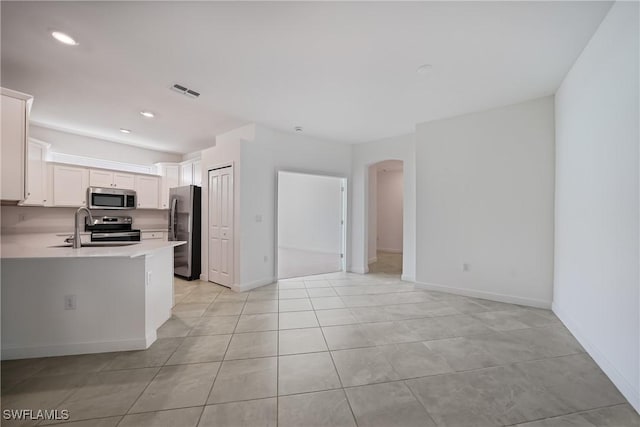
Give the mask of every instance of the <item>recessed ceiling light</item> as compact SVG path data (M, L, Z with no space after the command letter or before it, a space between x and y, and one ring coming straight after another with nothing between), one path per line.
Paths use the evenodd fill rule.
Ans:
M131 132L132 131L127 129L121 128L120 127L120 132L127 134L130 134Z
M145 117L150 118L154 118L155 116L156 115L152 112L148 111L142 111L139 113Z
M432 65L428 64L424 64L420 66L416 70L418 74L423 74L421 75L427 74L433 69Z
M302 132L303 130L304 129L300 126L297 126L293 129L297 132Z
M56 39L56 40L62 43L67 45L74 46L78 45L79 43L75 41L72 37L64 33L57 31L55 31L50 34Z

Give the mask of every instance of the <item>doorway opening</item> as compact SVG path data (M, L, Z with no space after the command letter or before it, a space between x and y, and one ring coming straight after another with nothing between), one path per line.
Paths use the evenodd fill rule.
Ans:
M279 171L278 175L277 192L277 278L282 279L336 272L345 270L346 220L346 178Z
M367 249L368 259L368 272L373 273L383 273L397 275L402 274L403 258L403 199L404 179L403 162L399 160L386 160L369 166L368 193L368 245Z

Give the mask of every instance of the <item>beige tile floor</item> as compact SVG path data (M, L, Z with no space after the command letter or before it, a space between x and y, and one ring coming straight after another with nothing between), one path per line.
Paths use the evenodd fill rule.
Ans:
M369 264L369 272L372 273L401 274L402 270L402 254L379 251L377 251L377 261L373 263Z
M284 281L240 294L210 283L176 281L176 303L173 317L158 330L159 338L148 350L2 362L2 409L69 409L74 426L278 426L282 427L349 426L491 426L514 425L531 427L570 426L598 426L621 427L640 425L640 418L551 311L542 310L422 290L390 273L364 275L338 273ZM30 425L6 421L3 425Z

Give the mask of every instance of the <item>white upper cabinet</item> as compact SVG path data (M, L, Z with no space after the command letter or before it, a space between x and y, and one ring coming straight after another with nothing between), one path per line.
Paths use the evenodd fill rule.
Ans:
M29 114L33 98L29 95L7 89L1 88L1 142L0 148L1 152L1 181L0 196L1 200L20 201L27 199L26 175L28 166L27 162L28 132Z
M113 172L104 170L95 170L93 169L89 171L89 182L91 187L113 187Z
M159 187L160 177L137 175L135 178L135 188L137 195L137 208L146 209L159 209L159 193L160 195Z
M158 163L156 165L158 173L161 175L160 186L160 194L159 209L169 209L169 199L170 189L176 187L180 186L181 171L179 164L165 163Z
M189 185L193 184L193 164L194 163L191 162L187 163L181 164L181 185Z
M193 177L192 181L193 185L200 186L201 186L202 177L201 168L201 161L197 160L193 162Z
M201 174L201 163L200 159L193 159L180 163L181 176L180 185L194 185L201 186L202 177Z
M125 173L115 172L114 175L113 186L116 188L135 190L135 175Z
M135 190L135 175L126 173L95 169L91 169L89 173L90 179L90 186L95 187L108 187Z
M81 167L54 163L50 165L51 170L48 175L51 181L48 185L52 201L43 203L47 206L86 206L87 191L88 187L102 187L135 190L137 197L137 208L150 209L164 209L160 204L160 177L152 175L140 175L108 170L94 169L89 169Z
M27 198L19 205L30 206L44 206L47 201L47 184L46 173L47 175L46 161L47 151L50 145L34 140L30 140L28 146L28 167L27 190Z
M62 165L53 165L52 178L52 188L53 198L52 202L53 206L69 206L73 207L80 206L86 206L87 189L89 185L89 171L85 168Z

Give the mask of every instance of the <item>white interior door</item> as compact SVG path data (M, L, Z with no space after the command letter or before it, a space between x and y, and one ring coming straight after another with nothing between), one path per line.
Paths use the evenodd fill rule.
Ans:
M208 225L209 229L208 256L209 272L208 276L210 281L223 285L230 286L233 282L233 270L234 266L233 243L233 167L230 166L210 171L208 176L209 184L209 210Z

